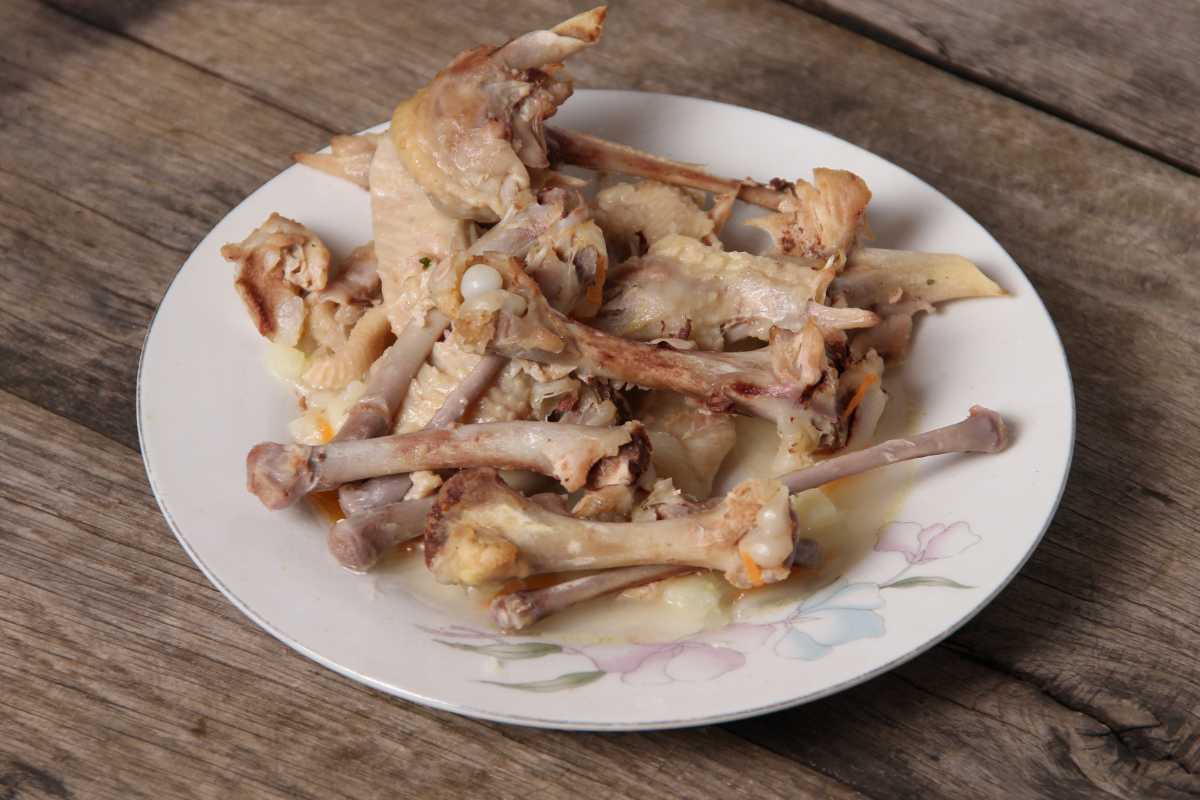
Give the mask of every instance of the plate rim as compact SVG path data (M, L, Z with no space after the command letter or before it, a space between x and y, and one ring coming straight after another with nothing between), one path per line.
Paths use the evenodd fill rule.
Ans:
M296 163L275 174L225 212L183 259L157 304L142 341L136 378L135 409L139 447L147 479L160 511L183 550L211 584L257 627L304 657L344 677L391 696L439 710L478 719L545 729L577 731L640 731L677 729L737 721L789 709L825 698L871 680L929 651L968 624L1006 588L1035 553L1058 513L1073 466L1077 428L1077 405L1073 376L1058 327L1029 276L987 228L946 194L899 164L854 143L807 124L753 108L715 100L676 94L625 89L583 89L576 89L575 95L616 95L629 94L667 98L740 112L748 112L802 127L808 132L853 148L881 160L928 189L963 214L1009 259L1030 285L1033 297L1049 322L1065 378L1067 407L1067 452L1056 493L1039 531L1011 571L957 620L923 642L875 668L801 696L747 709L701 717L678 718L633 723L613 722L577 722L494 712L486 709L452 703L389 684L347 668L309 648L279 630L242 601L212 572L187 540L162 496L146 452L143 411L144 373L146 352L162 309L192 256L212 237L219 223L289 170L304 168ZM388 127L384 121L361 132L372 132Z

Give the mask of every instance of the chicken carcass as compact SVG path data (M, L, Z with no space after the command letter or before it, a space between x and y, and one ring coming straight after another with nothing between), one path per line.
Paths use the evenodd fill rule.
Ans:
M575 321L550 308L534 281L511 259L493 259L493 267L503 275L505 288L496 292L505 298L488 308L446 308L454 317L454 335L471 348L577 371L582 376L651 389L664 389L692 397L714 412L738 411L773 421L780 432L785 454L798 460L819 449L835 449L844 441L845 421L840 419L836 402L838 370L825 360L817 385L801 383L802 372L796 362L805 353L800 335L774 327L769 334L769 347L754 351L730 353L688 351L633 341L604 333Z

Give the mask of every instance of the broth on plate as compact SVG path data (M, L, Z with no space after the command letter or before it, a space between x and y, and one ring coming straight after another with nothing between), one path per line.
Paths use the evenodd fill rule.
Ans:
M800 535L819 541L825 557L820 569L794 569L788 580L747 591L730 586L718 573L700 573L677 577L580 604L542 620L522 635L581 645L608 643L650 643L674 640L721 627L733 621L752 620L784 605L791 605L840 576L874 545L877 531L894 517L913 481L917 468L911 463L899 463L793 496ZM371 578L380 598L405 594L453 616L458 623L483 630L496 630L488 615L488 604L499 588L471 589L437 583L425 567L419 545L413 545L377 567ZM721 495L746 478L770 476L769 468L778 443L773 424L749 417L736 417L738 439L714 481L714 495ZM876 438L887 438L911 429L913 412L898 372L884 381L889 398Z

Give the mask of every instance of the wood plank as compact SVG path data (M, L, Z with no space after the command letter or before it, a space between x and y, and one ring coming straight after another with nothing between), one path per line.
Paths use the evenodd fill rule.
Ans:
M238 201L289 162L288 152L326 134L321 128L269 107L221 79L33 3L5 3L5 28L24 44L0 51L0 89L4 123L0 128L0 210L0 278L11 301L0 306L0 385L136 447L133 388L141 343L155 307L183 259L209 228Z
M1079 392L1079 450L1062 512L1020 579L944 652L930 656L936 681L909 670L844 696L732 730L791 758L799 758L870 796L949 796L955 786L926 765L932 753L961 766L978 757L959 731L995 692L1038 721L1031 734L1000 736L1004 723L974 722L1010 763L1024 765L1020 786L1087 791L1073 776L1083 755L1070 747L1073 726L1114 731L1114 759L1089 762L1088 783L1124 796L1196 785L1173 770L1200 771L1200 693L1185 655L1197 651L1194 532L1200 528L1200 415L1190 401L1199 389L1200 257L1194 248L1200 215L1195 178L778 3L662 3L617 8L602 50L572 67L582 84L672 91L748 105L822 127L894 160L939 187L989 227L1031 275L1060 325ZM284 163L289 149L319 146L327 128L358 129L383 118L394 99L418 85L457 48L560 18L584 5L537 0L497 17L485 2L413 10L376 2L306 6L302 16L270 4L183 4L134 15L144 4L71 9L114 32L104 34L58 12L10 2L27 44L4 52L5 110L15 101L31 125L0 125L10 182L0 194L26 214L5 233L24 250L0 249L5 277L35 263L58 281L44 299L29 299L30 281L5 281L5 333L55 369L81 371L113 394L93 412L85 391L61 403L1 357L0 385L129 443L133 427L110 421L132 408L130 374L98 363L132 354L137 309L106 295L117 274L132 283L119 292L152 305L176 261L237 198ZM490 728L383 700L408 715L407 730L482 759L514 738L586 769L593 748L617 747L606 763L680 757L687 733L654 737L582 737ZM345 682L269 648L212 593L172 609L196 631L219 626L220 687L250 667L345 701ZM176 670L202 680L184 653L156 656L159 640L139 646L138 631L104 632L115 641L104 657L125 663L124 687L162 693ZM95 65L125 77L120 101L136 108L106 117L95 107L116 102L97 87L76 91L81 75L59 82L59 71ZM186 692L187 707L237 724L249 689L220 697L209 687ZM111 323L124 350L98 358L86 348L38 344L58 324L63 339L108 331ZM257 765L287 739L234 738L225 754L232 766ZM111 589L110 616L136 612L160 596L128 586ZM21 756L28 782L49 764L92 753L92 745L72 734L59 760ZM52 115L65 104L91 124L42 146L43 127L77 124ZM13 578L46 592L46 554L33 555ZM44 704L22 712L63 722L67 691L53 690ZM641 780L666 793L666 778L649 772L618 791L636 793ZM843 715L856 721L836 729L835 748L814 741ZM88 606L67 606L62 625L84 625ZM175 544L164 538L159 557L186 571ZM261 47L265 29L305 46ZM470 745L482 729L503 731L483 751ZM777 719L805 721L812 729L799 747L795 723L774 726ZM391 739L368 752L381 761L400 746ZM139 251L147 254L142 270L117 269ZM281 690L269 696L290 714L300 714ZM412 786L416 777L385 772L392 786ZM41 502L52 509L71 484L65 482ZM88 631L72 628L75 646L86 653ZM975 796L1008 796L983 780ZM1004 775L999 763L985 760L980 775ZM957 685L986 686L969 703ZM736 763L724 772L730 785L741 785ZM163 244L160 252L138 239L142 231ZM670 741L646 757L642 742ZM879 740L888 741L889 757L878 765ZM39 231L44 243L22 243L27 231ZM72 283L89 289L64 304ZM40 516L28 530L55 530ZM752 759L728 737L715 740ZM1063 707L1087 714L1091 723L1062 712ZM138 657L162 667L147 675ZM50 691L38 683L17 696ZM90 498L73 514L85 521ZM29 66L16 78L12 59ZM978 676L995 674L1001 690Z
M12 796L100 798L249 797L497 797L713 797L732 786L764 798L800 793L842 798L860 796L838 782L717 728L642 736L611 736L542 732L482 723L418 707L358 686L300 657L249 624L188 563L151 502L138 456L104 437L6 393L0 396L0 548L0 683L0 788L20 784ZM687 776L661 766L671 763L689 763Z
M742 736L761 742L777 752L805 762L833 765L833 775L872 783L876 787L895 787L880 796L945 797L1025 797L1088 798L1099 796L1169 798L1195 796L1196 779L1182 764L1169 760L1142 760L1133 753L1125 734L1058 702L1035 686L938 648L906 666L854 690L807 707L731 726Z
M1191 0L1158 0L1136 3L1024 0L985 4L934 0L786 0L798 6L950 70L1139 149L1196 174L1200 172L1200 17Z
M1179 764L1140 765L1105 725L1065 708L1028 683L939 649L900 671L844 695L730 728L621 736L554 733L470 721L403 703L350 683L288 651L250 625L190 567L150 505L138 458L127 450L11 395L0 393L0 431L10 446L0 453L0 536L7 556L0 567L0 671L7 690L0 705L0 761L6 774L63 788L62 796L91 797L379 797L398 786L424 797L456 797L468 792L516 798L531 788L552 799L585 793L616 797L708 797L733 791L755 796L859 796L844 783L868 784L867 796L887 797L898 782L929 788L930 796L1010 796L1041 791L1059 797L1084 796L1098 785L1120 795L1189 785ZM831 779L799 765L827 764ZM688 763L687 773L661 766Z

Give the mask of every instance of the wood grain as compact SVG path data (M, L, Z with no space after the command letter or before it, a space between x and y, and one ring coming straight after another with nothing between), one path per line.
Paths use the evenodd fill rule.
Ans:
M1156 0L1140 3L1091 2L1087 0L1012 0L984 5L941 0L787 0L793 4L1086 127L1133 146L1196 174L1200 172L1200 14L1191 0Z
M556 798L569 789L594 797L714 796L733 784L763 797L797 791L849 798L857 794L805 767L717 729L648 736L588 736L530 731L472 721L395 700L349 682L297 655L251 625L191 566L153 505L137 453L8 393L0 392L0 427L6 445L0 452L0 645L0 780L59 787L61 797L290 797L393 797L398 786L409 796L524 798L534 791ZM686 784L660 766L670 761L691 764Z
M184 257L218 218L287 162L289 152L325 135L323 130L256 101L230 83L42 6L8 2L1 13L22 46L0 49L0 133L7 153L0 163L0 272L8 297L21 299L0 306L0 385L136 447L132 389L141 342L154 309Z
M153 308L185 254L232 205L286 164L289 151L320 146L329 132L373 125L460 48L562 18L587 4L536 0L497 12L484 1L442 7L413 3L34 3L4 0L0 6L11 46L0 51L0 421L0 671L0 788L16 797L351 796L665 796L851 794L873 797L1176 796L1200 792L1200 684L1192 656L1200 647L1195 536L1200 527L1200 362L1200 271L1197 179L1148 156L778 2L617 3L602 48L571 67L581 84L666 91L734 102L812 124L880 153L936 185L988 227L1031 276L1060 327L1078 391L1079 447L1062 511L1023 573L978 619L917 662L855 690L799 709L723 728L631 736L556 734L471 722L392 700L311 665L257 631L211 589L168 534L149 496L136 453L132 387L138 348Z

